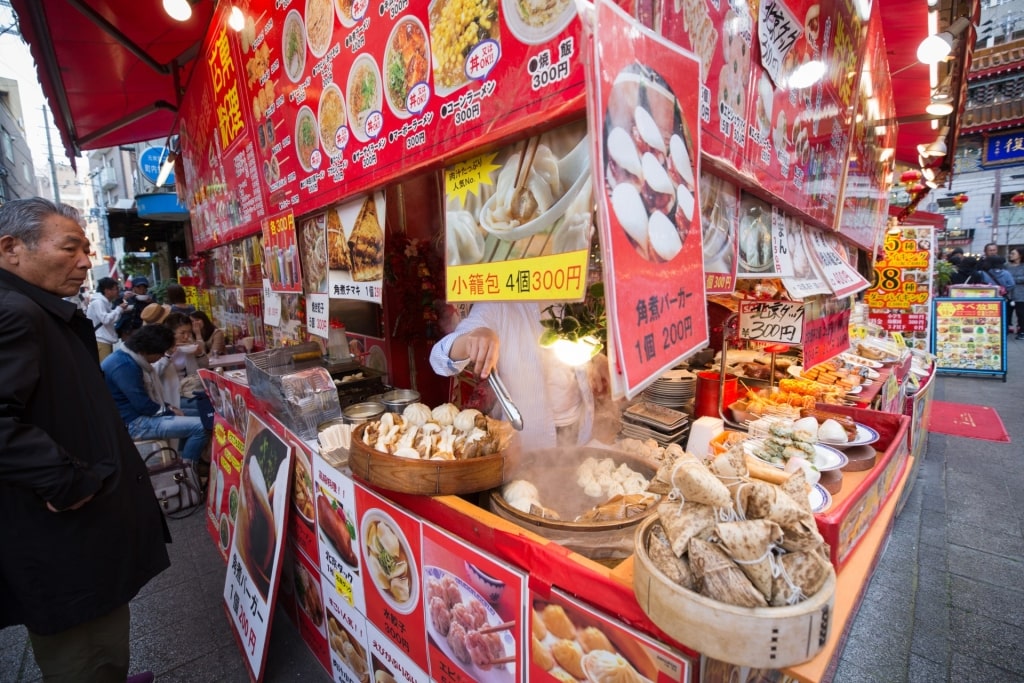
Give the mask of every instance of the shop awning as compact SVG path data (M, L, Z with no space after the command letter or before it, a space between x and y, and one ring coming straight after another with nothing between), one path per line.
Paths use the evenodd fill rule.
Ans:
M73 157L78 151L166 137L173 125L180 97L217 3L212 0L195 0L191 19L180 23L170 19L156 2L138 2L134 0L11 0L20 20L21 30L37 62L40 82L51 105L68 154ZM893 77L899 133L897 159L913 164L917 159L917 144L934 142L938 133L922 115L931 95L927 68L917 62L916 47L927 34L928 3L922 0L880 0L887 48ZM979 0L940 0L937 8L945 22L964 15L980 18ZM949 65L964 84L971 51L965 49L956 64ZM954 141L958 116L954 113L950 138ZM963 89L958 112L962 110L967 88Z
M23 37L28 43L37 65L39 80L53 112L68 158L72 160L83 150L103 148L146 140L166 138L175 122L180 97L213 14L215 3L211 0L194 3L192 18L185 22L172 21L158 3L133 0L11 0Z

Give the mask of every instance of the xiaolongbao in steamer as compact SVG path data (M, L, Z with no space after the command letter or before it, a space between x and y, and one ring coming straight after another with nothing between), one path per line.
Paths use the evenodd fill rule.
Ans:
M413 403L403 408L402 416L408 425L419 427L431 419L431 409L426 404L420 403Z
M456 416L460 411L453 403L445 403L434 408L431 412L433 420L443 426L452 425Z
M476 426L476 419L483 414L477 409L465 409L456 414L453 420L453 425L456 430L466 433L472 432Z
M538 666L545 671L549 671L554 667L555 662L549 648L544 644L535 635L531 636L532 658L532 663Z
M600 650L595 650L584 655L581 661L582 667L588 681L592 683L649 683L649 679L641 676L625 658L620 655L610 651Z

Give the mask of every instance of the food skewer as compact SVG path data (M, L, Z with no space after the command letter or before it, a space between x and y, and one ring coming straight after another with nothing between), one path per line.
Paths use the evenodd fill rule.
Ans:
M488 663L493 666L505 664L509 663L513 663L517 660L515 656L508 656L504 657L491 660Z
M479 629L476 632L482 635L513 629L516 625L516 621L508 621L502 623ZM492 663L497 663L496 661Z

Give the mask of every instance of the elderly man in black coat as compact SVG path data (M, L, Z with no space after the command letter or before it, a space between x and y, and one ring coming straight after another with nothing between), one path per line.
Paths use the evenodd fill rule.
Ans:
M37 662L47 681L126 681L129 663L129 602L148 581L169 566L167 528L144 465L105 386L99 366L93 327L77 307L61 298L76 293L88 274L90 246L73 208L36 198L10 201L0 207L0 601L0 628L23 623L28 629Z

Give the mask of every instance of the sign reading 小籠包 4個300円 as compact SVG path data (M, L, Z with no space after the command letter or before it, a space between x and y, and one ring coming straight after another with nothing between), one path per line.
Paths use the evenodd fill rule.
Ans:
M611 2L597 2L594 58L595 74L590 117L599 186L594 191L599 209L611 349L629 397L636 394L651 380L689 354L705 345L708 340L699 189L700 128L698 114L698 89L693 87L701 75L698 58L637 24Z

